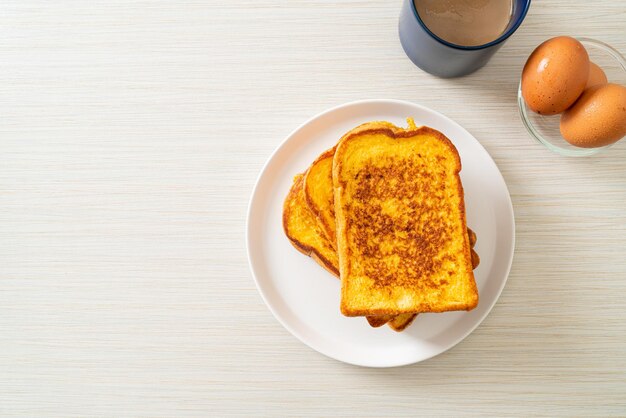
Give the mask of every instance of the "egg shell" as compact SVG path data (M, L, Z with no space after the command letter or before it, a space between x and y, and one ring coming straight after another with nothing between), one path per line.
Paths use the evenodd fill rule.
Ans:
M590 61L589 73L588 78L585 89L595 85L608 83L607 77L604 71L596 64Z
M584 92L574 105L563 113L560 123L560 130L563 137L573 145L585 148L593 148L608 145L626 136L626 87L610 83L608 84L592 86Z
M527 105L535 112L546 115L559 114L572 105L584 90L588 79L589 71L589 56L583 45L576 39L565 36L560 36L548 40L537 47L529 57L522 71L522 94Z

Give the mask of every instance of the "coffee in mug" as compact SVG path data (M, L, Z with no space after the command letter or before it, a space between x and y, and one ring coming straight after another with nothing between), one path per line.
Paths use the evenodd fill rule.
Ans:
M507 28L511 20L513 8L513 0L413 0L420 19L430 31L440 38L455 45L466 46L477 46L486 44L499 38Z

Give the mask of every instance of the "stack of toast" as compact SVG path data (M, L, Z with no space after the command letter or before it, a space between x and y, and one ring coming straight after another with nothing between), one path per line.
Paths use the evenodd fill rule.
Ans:
M295 248L312 258L332 274L341 278L341 312L347 316L364 316L372 327L387 325L400 332L410 325L418 313L473 309L479 300L472 271L480 261L474 249L476 236L466 225L462 185L458 174L461 168L459 155L450 141L438 131L425 127L417 128L410 118L406 130L384 121L371 122L358 126L344 135L336 146L321 154L305 172L296 176L284 204L283 225L286 235Z

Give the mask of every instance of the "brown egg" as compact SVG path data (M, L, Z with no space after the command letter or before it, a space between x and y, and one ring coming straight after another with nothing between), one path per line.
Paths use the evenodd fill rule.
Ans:
M626 87L610 83L591 87L584 92L574 105L563 113L560 123L560 130L563 137L571 144L579 147L590 148L604 146L617 141L626 135Z
M527 105L535 112L546 115L552 115L562 112L573 104L583 91L588 80L589 68L589 59L588 54L583 45L576 39L565 36L560 36L546 41L537 47L529 57L523 69L522 76L522 94Z
M595 85L602 84L607 84L608 80L605 73L599 66L592 62L590 62L589 74L587 82L585 88L588 88Z

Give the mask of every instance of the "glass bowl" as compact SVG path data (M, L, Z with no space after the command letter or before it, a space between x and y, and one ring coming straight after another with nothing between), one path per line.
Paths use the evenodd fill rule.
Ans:
M612 146L613 144L602 147L592 148L582 148L571 145L561 136L559 127L560 121L560 115L545 116L533 112L526 104L522 96L520 80L518 91L518 104L521 118L530 135L549 149L559 154L569 156L589 156L600 152ZM591 61L595 63L603 69L609 82L626 86L626 61L620 53L605 43L588 38L577 37L587 50Z

